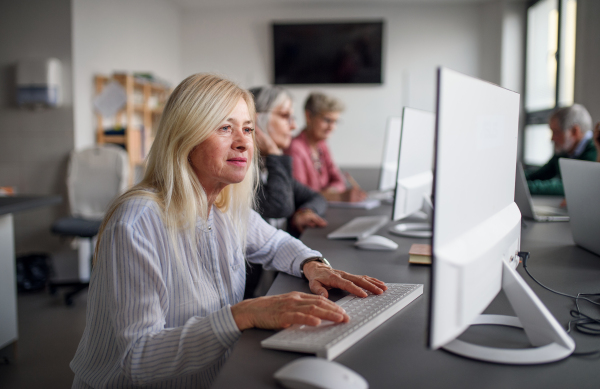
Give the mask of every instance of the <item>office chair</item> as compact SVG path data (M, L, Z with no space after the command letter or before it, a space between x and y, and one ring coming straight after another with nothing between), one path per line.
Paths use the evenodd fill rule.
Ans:
M67 189L71 216L59 219L51 226L51 232L64 237L80 238L77 243L82 243L82 239L89 242L89 255L79 256L79 282L53 282L49 284L50 293L55 294L58 287L72 287L73 289L64 295L65 305L72 305L74 296L89 286L89 265L94 252L95 237L98 233L104 215L112 200L126 190L129 180L129 166L127 152L119 146L107 144L92 147L72 152L69 159L67 179ZM87 247L78 247L85 254Z

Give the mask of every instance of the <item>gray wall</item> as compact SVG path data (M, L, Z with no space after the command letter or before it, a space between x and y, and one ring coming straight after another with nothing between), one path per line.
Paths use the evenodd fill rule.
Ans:
M67 0L0 1L0 186L15 186L20 194L61 194L65 197L65 172L68 155L74 144L71 73L71 2ZM22 58L42 58L55 57L62 61L64 102L63 108L32 110L17 108L14 103L15 85L15 63ZM60 245L60 240L49 233L51 222L66 212L66 200L64 205L44 208L16 214L14 219L16 247L17 254L34 251L51 251Z
M589 111L595 123L600 121L600 1L596 0L578 0L577 21L577 31L575 82L575 102L583 104Z

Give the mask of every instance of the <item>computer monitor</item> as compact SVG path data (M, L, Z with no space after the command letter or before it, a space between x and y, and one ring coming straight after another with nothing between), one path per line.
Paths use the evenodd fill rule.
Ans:
M422 210L421 216L427 222L409 223L401 223L391 226L390 232L404 236L427 238L431 238L431 226L430 222L432 185L433 179L433 161L435 126L435 115L431 112L405 107L403 111L397 174L395 180L396 186L393 204L392 220L396 221L411 216L415 216L418 211Z
M383 192L395 190L398 165L398 160L399 146L401 133L402 119L398 117L390 117L387 122L385 137L383 148L381 167L378 187L378 191Z
M431 349L443 348L453 353L470 358L505 364L534 364L551 362L565 358L574 351L574 342L515 270L519 262L521 215L514 199L519 111L519 94L497 86L441 67L438 72L436 139L433 202L433 215L432 264L428 342ZM481 324L503 325L523 328L532 346L524 349L507 349L487 347L457 339L469 326ZM517 316L481 315L502 289Z

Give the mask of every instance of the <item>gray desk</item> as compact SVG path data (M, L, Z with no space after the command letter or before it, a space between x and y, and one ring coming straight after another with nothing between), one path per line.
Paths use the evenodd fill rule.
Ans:
M11 343L16 341L18 337L17 324L17 309L15 275L15 257L13 223L13 213L31 209L60 203L62 200L60 196L14 196L10 197L0 197L0 349Z
M390 214L392 208L388 205L370 211L330 209L326 215L329 225L326 229L306 231L302 240L310 247L320 250L337 268L359 274L368 274L389 282L424 283L425 294L335 359L366 377L371 388L529 388L597 388L600 384L600 359L573 357L551 364L535 366L505 366L470 360L442 351L433 351L426 348L427 313L429 294L429 267L409 265L407 253L411 244L418 240L398 237L387 233L387 225L377 233L395 240L399 245L398 251L390 252L361 251L354 248L351 241L331 241L326 239L327 233L354 217L369 214ZM528 269L542 282L563 292L574 294L578 292L600 292L600 257L573 245L569 223L538 223L526 221L522 231L522 250L531 252ZM296 353L262 349L259 342L271 335L272 331L253 329L244 332L215 383L213 388L277 388L272 375L283 365L304 355ZM537 286L519 266L519 272L562 325L570 319L569 311L574 306L569 299L552 294ZM500 341L487 343L521 346L527 344L524 335L514 328L470 328L462 338L480 340L492 331ZM274 295L296 290L308 292L307 284L302 280L280 273L269 292ZM600 349L600 339L575 333L573 336L581 350ZM489 313L512 314L504 294L500 294L488 309ZM584 306L589 313L596 317L600 316L598 308ZM343 294L337 293L333 299L340 298Z

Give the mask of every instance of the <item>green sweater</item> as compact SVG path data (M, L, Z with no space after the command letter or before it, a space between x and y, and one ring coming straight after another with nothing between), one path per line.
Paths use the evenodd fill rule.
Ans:
M570 158L565 152L560 154L555 154L546 164L535 171L526 173L527 182L531 195L559 195L564 196L564 190L560 173L559 162L559 158ZM592 140L590 139L583 151L579 156L572 158L579 160L596 161L597 151Z

